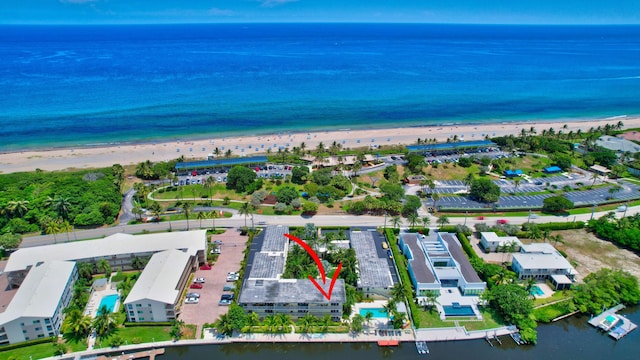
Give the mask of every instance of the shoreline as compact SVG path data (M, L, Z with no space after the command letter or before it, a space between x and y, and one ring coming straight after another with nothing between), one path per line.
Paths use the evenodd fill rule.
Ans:
M533 126L538 133L551 127L566 132L579 130L586 131L590 128L623 122L626 129L640 127L640 116L630 116L622 115L597 119L542 119L535 121L516 121L472 122L444 122L439 125L404 125L400 127L364 128L352 127L348 128L299 131L281 131L264 134L244 135L213 134L195 138L129 143L108 143L91 146L67 147L48 149L29 149L1 152L0 169L1 174L31 171L38 169L49 171L72 169L86 169L107 167L117 163L125 166L149 160L153 162L172 160L184 155L186 161L206 158L217 146L223 155L230 148L234 157L264 155L269 147L272 153L277 153L278 148L299 146L304 141L307 150L314 149L321 141L328 148L335 140L344 148L360 148L364 147L414 144L418 138L425 139L435 138L441 143L457 134L459 141L480 140L487 136L519 135L522 129L528 130ZM567 129L561 128L567 124Z

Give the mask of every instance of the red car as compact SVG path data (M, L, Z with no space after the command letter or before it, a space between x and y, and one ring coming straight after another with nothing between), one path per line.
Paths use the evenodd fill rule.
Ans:
M211 270L212 268L212 266L208 264L206 264L201 266L200 265L200 270Z
M203 287L203 285L199 283L194 283L190 285L190 288L193 289L202 289Z
M486 218L483 216L479 216L478 215L477 220L483 220Z
M504 219L499 219L498 221L497 219L497 224L507 224L508 222L508 220Z

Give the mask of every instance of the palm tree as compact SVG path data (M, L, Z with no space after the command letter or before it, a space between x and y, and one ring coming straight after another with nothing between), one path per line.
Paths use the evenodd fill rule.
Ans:
M549 229L544 229L543 234L543 240L545 243L550 236L551 232Z
M54 236L54 243L58 244L57 243L57 239L56 234L60 232L60 222L61 221L52 219L47 222L45 226L45 230L46 234L50 235L53 234Z
M215 179L213 176L209 176L205 181L205 186L208 188L209 192L209 197L211 202L213 202L213 192L211 191L215 183Z
M367 325L368 327L370 322L373 318L373 313L371 311L367 311L365 315L365 321Z
M439 194L437 193L432 193L433 207L434 211L436 208L436 203L440 198Z
M225 157L228 158L230 158L232 155L232 151L233 150L229 149L225 152Z
M13 216L23 217L27 212L28 211L28 207L29 201L25 200L16 200L14 201L9 201L5 207L5 211Z
M68 242L70 241L69 234L73 229L73 226L66 220L62 221L61 220L59 227L60 225L60 231L65 232L67 237Z
M407 219L409 223L411 228L415 228L416 224L421 220L416 212L412 212L407 215Z
M216 146L213 152L216 157L219 158L221 154L221 150L217 147Z
M234 328L232 319L227 315L229 314L221 314L219 318L215 321L214 325L218 332L227 336L231 336L233 334ZM266 317L265 320L266 322Z
M92 276L94 272L95 267L92 263L84 262L79 262L77 266L78 268L78 273L81 279L82 278L90 281L92 280Z
M183 203L182 201L181 208L182 208L186 219L187 225L187 231L189 231L189 219L190 211L192 207L191 203L187 202L189 201L184 201Z
M159 203L154 201L150 206L149 210L152 212L153 216L158 220L155 221L160 221L160 217L162 214L162 207Z
M449 218L445 215L441 215L443 216L438 217L437 222L438 224L441 228L450 223Z
M111 272L111 267L108 261L104 259L99 259L96 266L97 270L104 273L109 277Z
M105 337L106 335L110 334L113 329L115 329L116 325L114 317L112 312L104 305L98 309L97 315L94 319L92 325L95 330L97 335L101 337Z
M563 242L563 238L562 235L558 234L559 235L552 236L551 238L555 243L556 246L558 242Z
M394 311L396 311L396 304L397 306L395 299L391 298L390 298L384 306L383 304L383 309L385 310L387 317L388 320Z
M281 313L277 314L276 315L276 323L278 327L278 331L285 332L287 332L287 327L291 325L293 323L290 315Z
M521 179L518 177L517 176L514 180L514 192L516 191L519 186L521 182Z
M253 210L254 210L252 206L249 202L244 202L238 211L239 214L244 216L245 218L244 226L247 227L246 220L247 222L247 217L253 214Z
M427 291L423 300L423 303L426 310L426 306L430 306L432 311L436 304L440 304L439 303L437 299L439 295L437 291Z
M390 221L393 228L398 228L402 225L402 221L400 216L396 215L392 217Z
M71 209L71 204L67 198L63 197L55 196L54 198L48 197L45 201L45 205L49 205L53 207L54 211L56 211L58 215L64 219L66 219Z
M199 227L202 228L202 220L207 219L207 213L203 211L201 211L197 213L197 217L195 217L199 220L200 224Z
M218 212L217 210L213 210L208 214L212 221L212 230L215 231L215 220L218 216Z
M263 324L266 332L273 333L277 330L278 326L277 321L275 317L275 315L268 315L270 316L266 316L263 320ZM218 327L219 331L221 330Z
M91 329L92 321L90 316L84 315L81 309L73 308L69 308L62 325L62 332L71 334L74 338L79 339L86 337L89 333Z
M320 320L320 324L322 333L326 333L327 332L329 327L332 323L331 316L327 314Z
M310 332L311 328L316 324L318 319L313 315L309 313L308 312L305 316L299 319L298 323L301 328L301 331L306 334Z
M248 333L250 333L253 327L258 325L259 323L259 315L255 312L250 312L246 317L247 334Z
M431 221L429 216L424 216L421 220L422 223L424 228L428 228L430 225Z
M407 292L406 288L400 282L396 282L391 290L391 296L395 301L396 302L403 302L408 299L409 295Z
M467 190L468 192L472 184L475 179L474 175L471 173L470 173L464 178L464 182L468 189Z

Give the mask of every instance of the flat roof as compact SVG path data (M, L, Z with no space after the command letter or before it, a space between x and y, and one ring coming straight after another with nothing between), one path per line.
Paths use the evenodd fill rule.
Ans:
M530 243L532 244L522 245L521 248L521 252L528 253L538 253L553 254L558 253L557 249L552 245L548 243Z
M550 276L556 284L571 284L573 283L570 278L569 278L565 275L552 275Z
M633 142L625 139L607 135L601 135L596 141L596 145L612 150L620 152L626 152L628 151L632 153L640 152L640 145Z
M141 253L157 252L172 249L186 250L189 255L196 255L198 251L206 251L206 230L192 230L194 231L173 232L137 235L118 233L102 239L72 242L19 249L12 254L5 268L5 272L25 270L30 266L42 261L59 260L77 260L106 257L120 254L125 255Z
M283 253L275 253L259 252L255 254L252 263L247 265L249 272L248 279L278 279L284 271L285 265L285 257Z
M345 290L345 284L343 279L337 279L334 285L330 301L320 292L310 280L306 279L302 280L290 279L271 280L247 279L239 295L238 302L242 304L271 303L332 303L337 302L342 304L346 301ZM330 279L327 279L326 290L328 290ZM322 281L318 282L322 285Z
M468 141L445 143L432 144L418 145L410 145L406 147L409 152L414 152L434 150L440 150L455 149L475 147L485 147L496 146L496 144L489 140L479 140L477 141Z
M289 229L287 226L275 225L265 227L264 235L264 239L262 245L261 252L284 252L287 248L287 244L290 240L283 235L289 233Z
M351 245L355 252L359 271L358 284L360 287L383 288L389 288L393 286L393 281L386 258L380 258L376 250L376 245L371 231L350 231L350 239Z
M556 166L551 166L543 169L545 170L543 171L548 172L558 172L562 170L560 167Z
M603 173L609 173L612 171L607 168L600 165L592 165L590 168L595 171Z
M506 243L514 243L522 245L522 244L518 238L514 236L499 236L494 232L481 232L481 237L485 239L486 241L491 242L497 242L501 245L505 244Z
M76 265L73 261L48 261L36 265L30 270L11 302L3 313L0 313L0 324L5 324L13 320L23 317L50 318L54 315L64 292Z
M423 252L421 247L418 243L417 235L414 233L402 233L402 240L409 248L413 257L409 262L410 265L415 278L418 283L435 283L436 281L433 273L427 264L427 259Z
M154 254L149 261L124 302L125 304L143 300L152 300L168 304L174 304L180 294L179 283L181 277L190 260L191 255L178 250L172 249Z
M573 273L574 269L568 261L563 256L558 253L549 254L547 253L515 253L513 256L513 262L517 261L523 269L531 270L540 269L566 269Z
M450 233L439 233L439 236L447 243L449 251L458 264L460 271L467 283L478 283L483 282L471 265L466 255L463 251L461 245L459 241L455 235Z
M248 164L267 163L267 156L256 156L254 157L249 157L231 158L223 159L207 160L187 162L180 162L175 165L176 170L194 169L220 166L224 166L241 165Z

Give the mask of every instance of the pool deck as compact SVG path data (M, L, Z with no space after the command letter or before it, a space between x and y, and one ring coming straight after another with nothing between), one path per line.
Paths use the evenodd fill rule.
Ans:
M589 324L595 327L608 332L609 336L617 340L618 340L637 328L638 326L625 317L616 313L620 310L624 308L624 305L620 304L616 306L605 311L597 316L594 317L588 321ZM602 325L605 320L608 316L614 316L619 319L623 323L610 327L603 327Z

